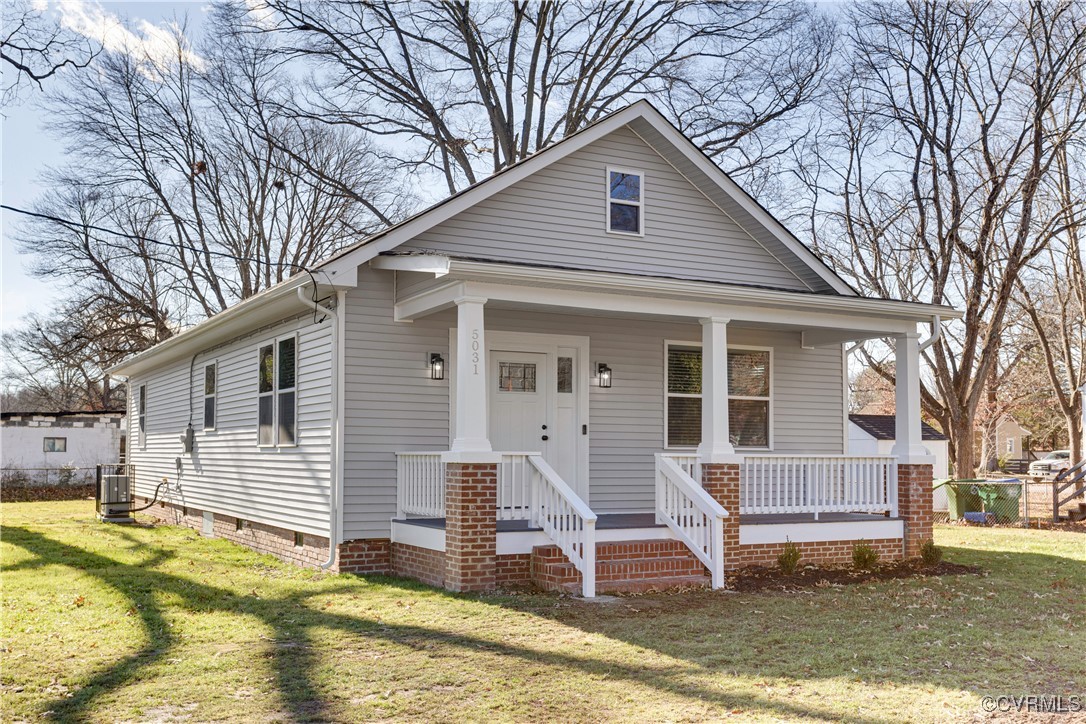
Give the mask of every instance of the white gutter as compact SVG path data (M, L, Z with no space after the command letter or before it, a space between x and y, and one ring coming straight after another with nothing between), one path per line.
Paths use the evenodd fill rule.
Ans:
M329 558L319 566L325 570L329 568L335 563L339 533L339 494L342 481L341 447L340 440L340 398L342 366L340 356L340 332L342 317L337 311L320 305L306 296L304 287L298 287L296 291L300 301L317 312L326 315L332 319L331 360L332 369L331 412L331 458L330 463L332 470L330 485L329 524ZM341 310L345 293L340 290L337 294L337 308Z
M918 352L922 353L941 338L941 319L940 315L934 315L932 320L933 330L932 335L918 346Z

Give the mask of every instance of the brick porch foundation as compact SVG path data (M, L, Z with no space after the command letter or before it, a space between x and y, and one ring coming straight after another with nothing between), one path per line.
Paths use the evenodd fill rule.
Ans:
M905 533L904 554L906 558L919 556L921 546L933 537L933 497L932 493L933 477L933 466L929 464L898 464L898 500L899 514L905 524Z
M801 553L801 565L805 563L816 563L828 565L851 565L854 546L859 541L849 540L827 541L796 543ZM729 568L739 568L756 565L774 567L778 565L777 558L783 551L785 543L740 545L736 554L726 562ZM897 538L866 540L878 553L882 561L899 560L902 556L902 540Z
M739 538L740 466L736 464L705 463L701 465L702 486L730 515L724 519L724 552L725 567L730 568L736 567L735 561L740 547Z
M497 491L498 465L489 463L446 463L445 468L446 481L445 496L446 519L445 540L445 566L444 585L448 590L460 592L493 590L497 584L497 555L496 551L497 529Z
M303 534L301 546L295 545L295 531L262 523L244 520L228 515L213 513L213 537L228 540L261 553L270 554L286 562L308 567L318 567L328 559L328 537ZM391 574L390 543L389 539L359 539L344 542L338 546L337 558L329 570L335 572L346 572L364 574ZM168 524L178 525L202 532L204 527L204 510L162 501L141 512ZM146 498L135 507L145 505L151 501Z

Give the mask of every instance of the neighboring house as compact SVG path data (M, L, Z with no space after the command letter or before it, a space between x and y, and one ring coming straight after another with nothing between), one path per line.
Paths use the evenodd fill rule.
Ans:
M930 534L932 459L920 436L918 325L961 316L948 307L860 297L648 104L641 100L409 219L113 368L128 380L136 492L142 501L167 479L159 514L297 562L356 572L394 572L460 591L531 581L550 589L627 590L694 580L723 585L723 568L773 562L787 539L798 542L809 559L850 559L852 541L867 539L887 557L914 556ZM843 457L847 452L845 345L877 337L897 340L897 460ZM191 452L179 439L194 429Z
M1010 416L1004 416L998 422L995 429L995 444L998 458L1019 459L1025 459L1028 453L1026 446L1027 439L1032 433L1027 429L1023 427L1014 419Z
M64 472L64 482L93 482L94 475L93 468L100 463L120 462L123 458L126 432L125 411L97 411L47 412L0 412L0 452L5 480L9 484L20 481L40 483L57 482Z
M895 443L896 427L896 418L892 415L858 414L849 414L849 455L892 455ZM934 457L933 473L936 480L949 478L949 462L948 439L945 435L926 423L922 423L922 439L925 446ZM933 509L939 511L947 510L948 501L944 488L936 488L933 495Z

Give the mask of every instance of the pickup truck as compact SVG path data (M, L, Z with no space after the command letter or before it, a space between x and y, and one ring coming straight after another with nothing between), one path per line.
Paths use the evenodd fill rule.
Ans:
M1032 462L1029 467L1028 476L1035 481L1046 481L1051 480L1071 466L1070 459L1070 450L1057 450L1049 453L1042 459Z

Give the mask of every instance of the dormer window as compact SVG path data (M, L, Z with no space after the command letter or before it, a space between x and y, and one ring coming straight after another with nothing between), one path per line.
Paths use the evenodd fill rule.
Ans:
M612 233L617 233L639 235L643 235L643 209L644 175L639 172L612 168L608 168L608 207L607 230Z

